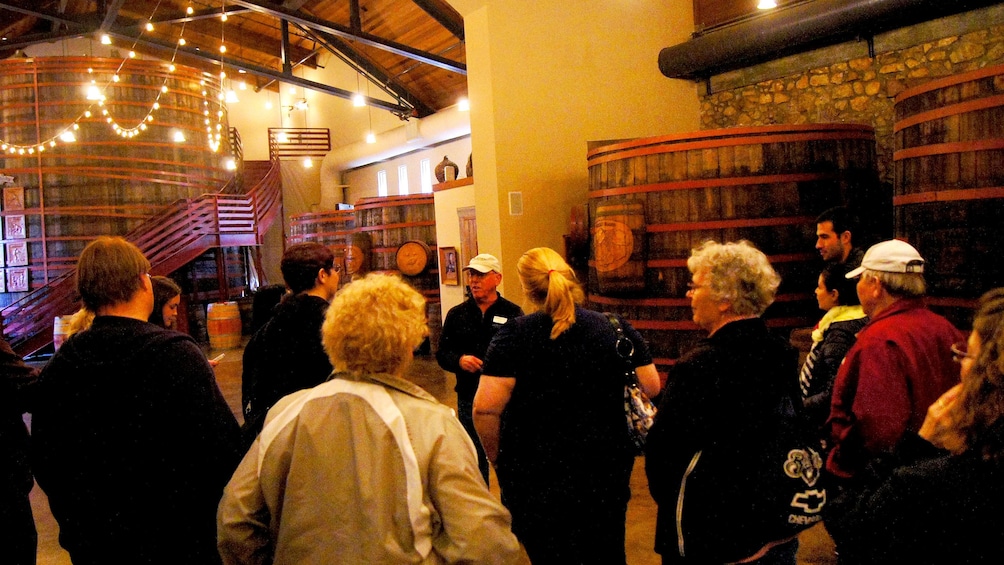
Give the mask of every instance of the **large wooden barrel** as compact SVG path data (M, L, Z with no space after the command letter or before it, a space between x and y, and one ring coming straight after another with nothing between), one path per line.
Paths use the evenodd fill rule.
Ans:
M877 190L874 131L869 126L850 124L819 124L757 127L713 130L596 145L588 151L590 227L603 221L602 212L627 200L640 203L644 210L644 287L629 294L606 292L595 254L590 258L588 282L590 306L623 314L646 338L661 369L667 367L704 335L694 324L686 293L690 275L685 263L693 248L705 240L732 241L747 239L766 254L783 278L777 301L766 312L767 323L785 336L794 328L814 325L820 315L812 292L822 265L815 250L815 216L829 207L844 204L875 216L864 218L874 225L879 217L888 218L888 199Z
M434 199L432 194L368 198L361 199L355 204L356 222L356 233L369 236L372 243L371 262L372 270L396 274L424 295L432 308L438 308L440 301L438 256ZM429 253L427 266L418 273L412 275L402 274L397 265L398 252L402 245L422 243ZM438 317L429 317L430 340L433 345L437 344L441 329L441 322Z
M939 79L900 93L895 100L895 140L894 227L895 235L912 243L926 259L925 276L929 286L929 304L961 327L969 327L973 305L982 292L1004 284L1004 262L989 260L1004 246L1004 232L1000 227L1004 211L1004 69L1003 65Z
M223 162L230 154L226 108L218 103L219 83L194 68L153 60L80 57L9 58L0 62L0 170L15 177L23 191L19 215L23 215L30 284L34 290L72 269L81 250L94 236L125 234L174 201L219 190L230 175ZM93 81L106 100L88 99L84 94ZM174 135L183 132L186 141L176 141ZM1 304L11 295L0 294ZM214 137L212 148L207 135Z

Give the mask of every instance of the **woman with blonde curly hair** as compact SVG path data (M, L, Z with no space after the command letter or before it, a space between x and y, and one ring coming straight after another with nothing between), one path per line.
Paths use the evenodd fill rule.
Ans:
M841 549L841 562L870 564L895 562L934 563L1004 563L1004 520L1000 510L1004 505L1004 398L1004 287L985 293L980 300L968 340L953 347L962 382L943 394L930 408L918 434L905 436L893 454L874 463L859 482L848 487L827 511L824 524Z
M651 494L658 505L655 547L665 563L694 562L723 563L729 562L794 563L798 542L779 530L764 507L765 487L761 479L762 468L755 463L771 452L779 434L790 421L784 420L778 407L800 401L797 385L797 352L782 338L771 333L761 316L773 301L780 282L766 255L746 241L723 243L708 241L694 249L686 264L692 276L688 294L695 324L709 335L673 364L646 447L646 468Z
M326 383L285 396L270 409L261 432L227 486L218 513L218 544L224 563L513 563L519 558L519 546L510 529L510 515L489 492L480 475L473 445L452 411L405 377L414 351L427 335L424 297L397 277L372 273L342 288L332 301L322 327L322 341L335 372Z
M556 252L546 247L528 250L516 264L523 291L537 311L504 324L488 348L474 405L474 422L489 460L496 466L503 502L513 514L513 527L533 563L625 564L625 515L634 456L627 433L624 409L624 365L616 350L617 335L606 315L581 308L584 295L571 268ZM658 393L660 381L644 340L625 320L618 321L634 346L633 363L644 391L652 397Z

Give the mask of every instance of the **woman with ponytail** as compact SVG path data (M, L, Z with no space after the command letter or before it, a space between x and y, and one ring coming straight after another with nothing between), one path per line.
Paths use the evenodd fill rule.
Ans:
M513 515L513 529L534 564L569 563L625 564L624 525L634 453L628 437L624 408L624 364L615 349L616 333L606 315L581 308L585 296L572 270L557 252L546 247L527 250L517 263L518 276L533 313L510 321L501 328L488 349L474 405L474 422L489 460L496 467L503 502ZM657 395L661 383L644 339L624 320L619 318L624 334L635 345L632 360L643 390L650 396Z

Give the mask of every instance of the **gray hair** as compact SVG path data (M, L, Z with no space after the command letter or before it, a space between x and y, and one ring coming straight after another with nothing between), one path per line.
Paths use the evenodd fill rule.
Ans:
M686 264L691 273L706 272L708 287L714 297L731 304L731 310L736 314L742 316L760 316L774 300L781 278L772 267L766 255L747 241L743 240L738 242L719 243L714 241L707 241L692 250L692 254Z
M878 280L886 291L892 296L896 298L917 298L925 296L926 292L926 283L922 273L899 273L879 271L866 269L862 272L861 277L869 277Z

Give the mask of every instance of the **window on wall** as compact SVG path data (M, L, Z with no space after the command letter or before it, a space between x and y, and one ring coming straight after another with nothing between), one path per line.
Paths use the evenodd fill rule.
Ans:
M407 165L400 165L398 168L398 191L399 195L408 195L409 193L408 176Z
M421 193L432 193L432 173L430 159L427 158L420 161L420 171Z
M388 196L387 174L385 170L379 170L377 173L378 193L378 196L384 197Z
M398 194L404 196L408 195L408 165L398 165Z

